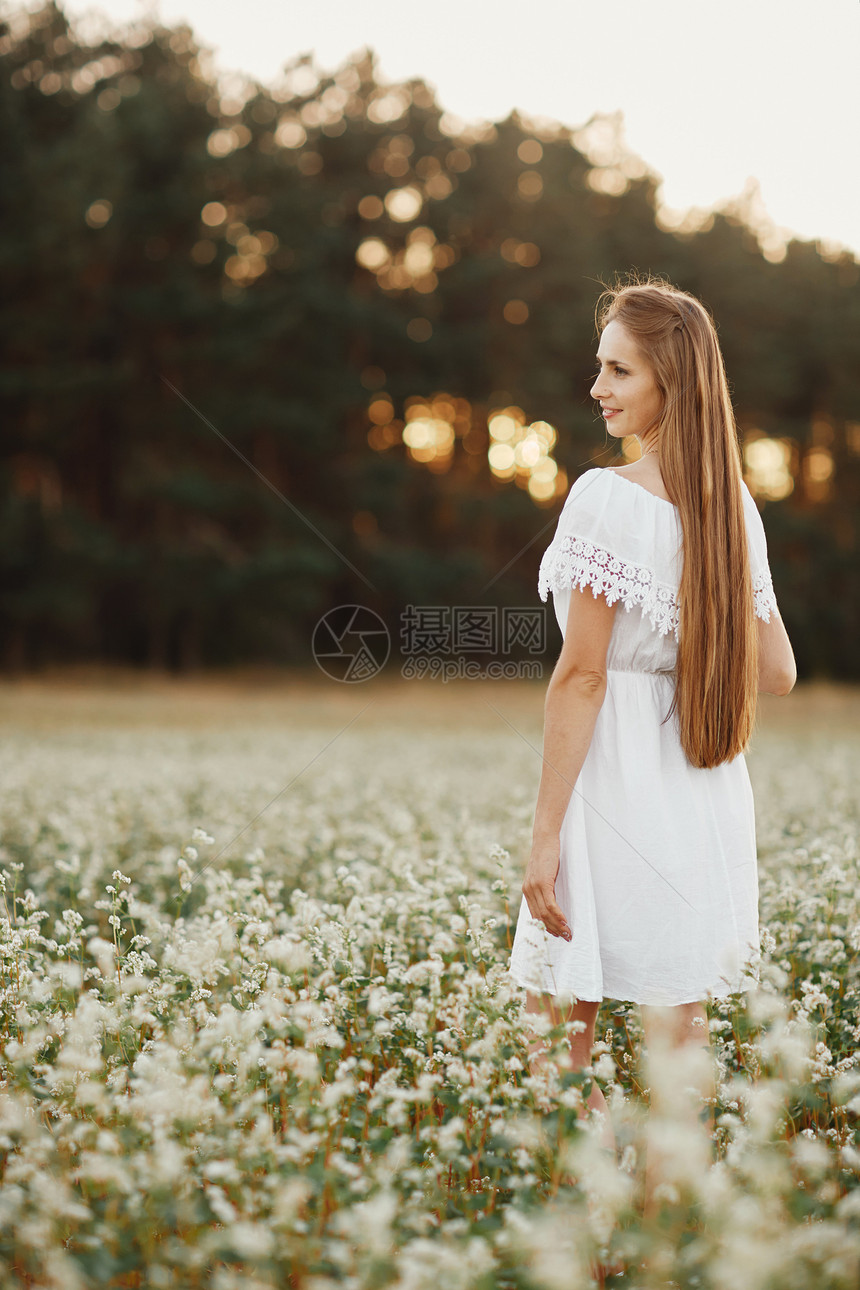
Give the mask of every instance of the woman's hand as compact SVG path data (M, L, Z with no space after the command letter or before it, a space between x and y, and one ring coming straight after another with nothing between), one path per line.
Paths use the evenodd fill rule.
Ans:
M554 843L533 844L522 886L522 890L532 917L542 922L549 934L562 937L569 942L572 938L572 933L562 911L555 898L555 884L560 865L560 844L557 838Z

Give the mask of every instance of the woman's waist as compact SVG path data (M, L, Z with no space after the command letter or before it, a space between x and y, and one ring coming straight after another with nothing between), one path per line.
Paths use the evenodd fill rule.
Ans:
M633 665L607 664L607 673L612 674L647 677L659 677L674 680L676 676L675 666L661 668L643 665Z

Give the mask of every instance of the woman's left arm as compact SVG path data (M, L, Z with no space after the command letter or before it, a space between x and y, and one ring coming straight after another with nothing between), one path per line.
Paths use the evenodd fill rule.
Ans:
M589 748L597 718L605 696L607 680L606 658L618 602L610 607L602 594L595 596L590 588L572 587L563 647L547 689L545 708L543 766L536 807L531 852L522 887L532 917L541 920L549 933L570 940L572 932L555 898L555 885L560 864L560 830L571 796Z

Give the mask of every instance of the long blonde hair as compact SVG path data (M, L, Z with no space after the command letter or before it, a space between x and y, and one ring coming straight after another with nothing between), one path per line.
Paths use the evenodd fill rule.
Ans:
M742 459L722 354L711 314L700 301L662 279L650 277L605 289L598 302L596 316L600 332L612 320L623 325L649 362L664 400L657 428L661 470L668 496L678 508L683 534L683 568L678 596L680 615L675 694L667 719L677 709L682 747L693 766L710 769L746 750L755 722L758 687L758 644L742 491Z

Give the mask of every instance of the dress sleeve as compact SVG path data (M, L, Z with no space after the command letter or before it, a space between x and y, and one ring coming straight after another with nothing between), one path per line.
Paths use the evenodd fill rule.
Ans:
M767 542L763 522L757 505L747 485L743 482L742 487L744 502L755 612L756 616L769 623L771 611L778 611L768 559Z
M595 598L603 594L610 606L620 599L628 611L639 605L660 635L679 629L676 568L663 567L654 560L658 544L654 509L644 493L638 498L638 489L622 493L613 492L610 474L598 467L582 474L572 486L558 522L555 535L540 564L538 588L540 598L546 601L549 592L560 593L572 588L591 589Z

